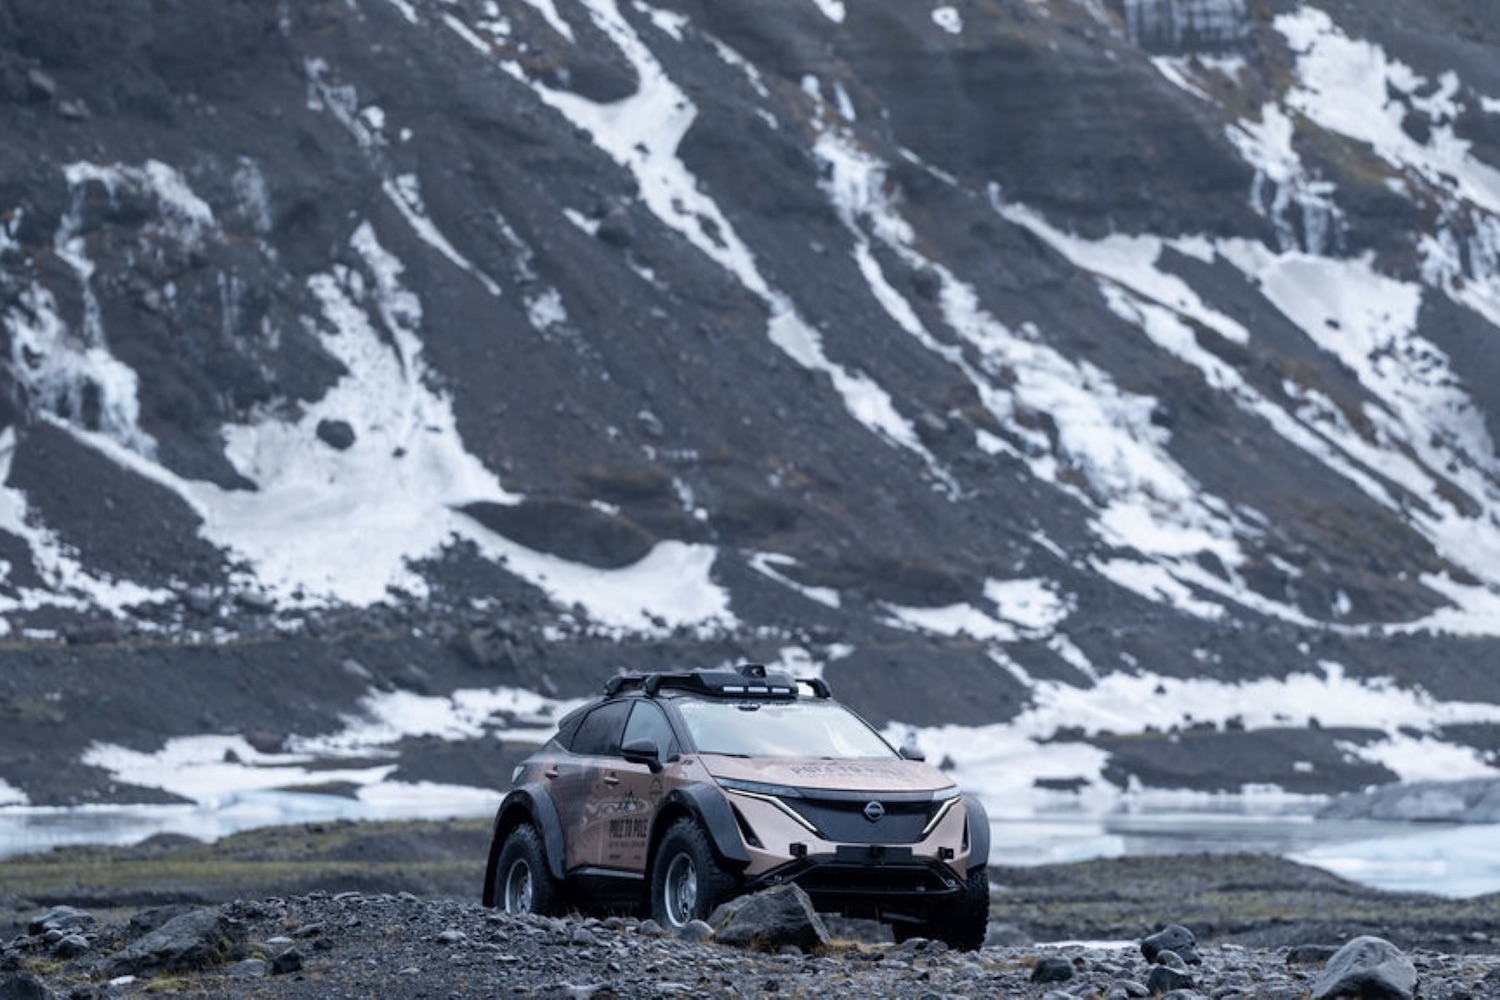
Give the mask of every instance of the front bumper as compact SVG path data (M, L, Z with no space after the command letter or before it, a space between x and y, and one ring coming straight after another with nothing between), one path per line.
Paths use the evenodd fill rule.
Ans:
M794 882L808 894L816 910L851 917L888 920L893 919L926 920L939 908L951 903L963 892L963 884L948 863L914 856L909 846L845 845L832 854L816 855L798 859L770 870L750 881L747 886L753 890Z

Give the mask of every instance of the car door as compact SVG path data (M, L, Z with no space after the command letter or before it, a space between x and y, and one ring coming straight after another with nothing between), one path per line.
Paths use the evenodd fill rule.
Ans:
M553 799L558 805L566 843L566 869L600 866L604 860L609 818L614 807L615 792L620 780L616 771L625 723L630 709L630 701L614 701L598 706L583 719L574 734L567 759L558 763L549 777L553 788Z
M606 768L604 776L606 816L599 866L635 873L645 871L651 822L664 791L661 770L615 756ZM635 700L623 733L621 747L639 739L649 739L657 745L660 762L678 754L678 745L666 715L660 707L648 700Z

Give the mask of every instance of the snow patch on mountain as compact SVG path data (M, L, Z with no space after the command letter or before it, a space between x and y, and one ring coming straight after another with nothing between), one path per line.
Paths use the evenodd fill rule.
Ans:
M1491 214L1500 213L1500 171L1472 156L1472 144L1456 136L1451 121L1458 116L1461 81L1452 71L1433 82L1403 63L1390 58L1377 44L1348 37L1321 9L1303 4L1294 11L1277 16L1273 23L1297 56L1296 83L1284 97L1286 106L1325 128L1368 145L1390 165L1418 176L1434 191L1451 191L1453 196L1476 204ZM1401 125L1409 112L1419 112L1428 119L1430 132L1426 142L1416 141Z
M820 334L804 319L793 300L784 292L771 286L759 269L753 253L676 153L698 110L611 0L588 0L592 18L634 65L640 85L635 95L603 105L578 95L536 84L532 88L547 103L593 135L595 142L636 177L644 202L656 217L737 278L746 289L765 302L770 312L768 334L772 342L803 368L827 375L850 416L890 443L917 453L941 482L950 479L919 439L911 422L899 412L890 394L867 374L828 359ZM517 66L508 69L524 80Z
M360 271L344 267L308 282L328 324L317 331L321 343L349 371L347 376L293 421L268 412L253 422L225 427L226 454L238 471L257 484L257 491L225 490L207 483L184 483L182 489L204 511L204 536L244 556L256 569L256 580L290 607L333 600L365 605L387 598L392 588L421 597L426 585L407 562L435 552L453 536L460 515L442 513L476 500L514 501L489 471L462 447L449 401L427 387L419 333L422 316L420 300L400 283L403 266L382 247L368 222L355 230L350 246L375 278L372 287ZM329 447L316 436L322 420L341 420L353 427L357 440L344 451Z
M1032 706L1009 724L977 728L951 726L915 728L893 722L887 735L914 733L930 759L951 759L954 778L966 787L984 790L987 806L996 817L1027 817L1049 802L1074 808L1105 810L1152 793L1115 787L1102 776L1109 754L1085 743L1053 743L1059 731L1072 730L1093 734L1135 732L1145 726L1164 731L1205 722L1256 729L1304 725L1312 717L1325 728L1344 727L1385 730L1390 736L1365 746L1345 745L1349 757L1385 764L1406 780L1423 780L1439 773L1449 779L1500 776L1500 768L1475 750L1442 743L1437 732L1445 725L1500 722L1500 706L1486 703L1445 702L1387 681L1364 681L1349 677L1340 663L1323 662L1318 673L1303 672L1235 684L1160 676L1148 671L1108 674L1086 689L1054 681L1034 682ZM1083 779L1079 794L1046 790L1047 780ZM1193 793L1204 800L1220 797Z
M811 0L826 17L836 23L842 23L846 15L846 8L843 0Z
M34 517L24 493L10 486L0 486L0 530L19 538L29 547L33 568L45 586L45 590L11 584L12 565L0 558L0 581L6 582L13 595L0 592L0 613L51 607L83 610L99 608L118 614L130 607L164 600L171 596L167 591L118 580L93 572L81 562L77 555ZM5 428L0 434L0 485L8 481L17 443L15 428ZM0 636L11 635L12 625L0 617Z
M829 608L838 609L842 603L840 594L836 588L806 586L788 577L782 570L798 566L798 561L793 557L784 554L765 552L754 552L747 555L747 561L752 568L781 585L798 593L810 600Z
M1025 638L1048 637L1065 621L1073 608L1070 601L1056 593L1055 584L1041 579L991 580L984 582L984 596L994 607L993 611L962 603L938 607L917 608L886 603L887 622L894 627L953 637L966 637L991 643L1013 642Z
M53 291L32 280L0 317L10 341L10 370L40 408L77 427L101 431L141 455L154 456L157 444L140 426L139 376L111 352L92 281L97 267L89 256L88 239L81 233L85 200L93 188L101 188L112 206L122 197L149 202L157 210L143 230L140 251L151 256L158 241L190 248L200 246L204 233L215 228L213 213L172 167L152 159L140 167L74 162L63 170L71 201L52 240L52 250L76 277L82 309L74 324L64 318Z
M957 35L963 33L963 22L961 14L956 7L949 5L941 5L933 9L930 16L934 24L943 30L951 34Z

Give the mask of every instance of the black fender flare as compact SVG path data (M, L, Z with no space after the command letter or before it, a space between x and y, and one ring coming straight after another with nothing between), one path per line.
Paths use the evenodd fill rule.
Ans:
M750 860L732 809L721 789L705 785L689 785L675 789L669 793L657 809L648 851L648 876L658 846L669 824L662 819L685 812L693 817L705 830L716 853L736 868L744 868Z
M563 880L566 848L560 821L555 806L543 787L532 782L518 787L508 792L496 812L482 893L483 906L494 907L494 881L500 853L507 835L518 823L529 822L541 836L549 871L554 879Z
M965 794L964 799L969 830L970 849L969 872L984 868L989 864L991 846L991 829L987 812L981 802L974 796Z

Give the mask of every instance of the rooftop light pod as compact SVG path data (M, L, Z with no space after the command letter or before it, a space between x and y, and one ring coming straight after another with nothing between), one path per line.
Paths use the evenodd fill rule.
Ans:
M789 700L798 698L805 687L817 699L832 697L827 683L818 677L798 678L779 672L768 672L764 665L747 663L728 669L702 668L671 672L642 672L621 671L606 682L605 693L612 696L628 689L641 689L652 698L664 690L688 690L710 695Z

